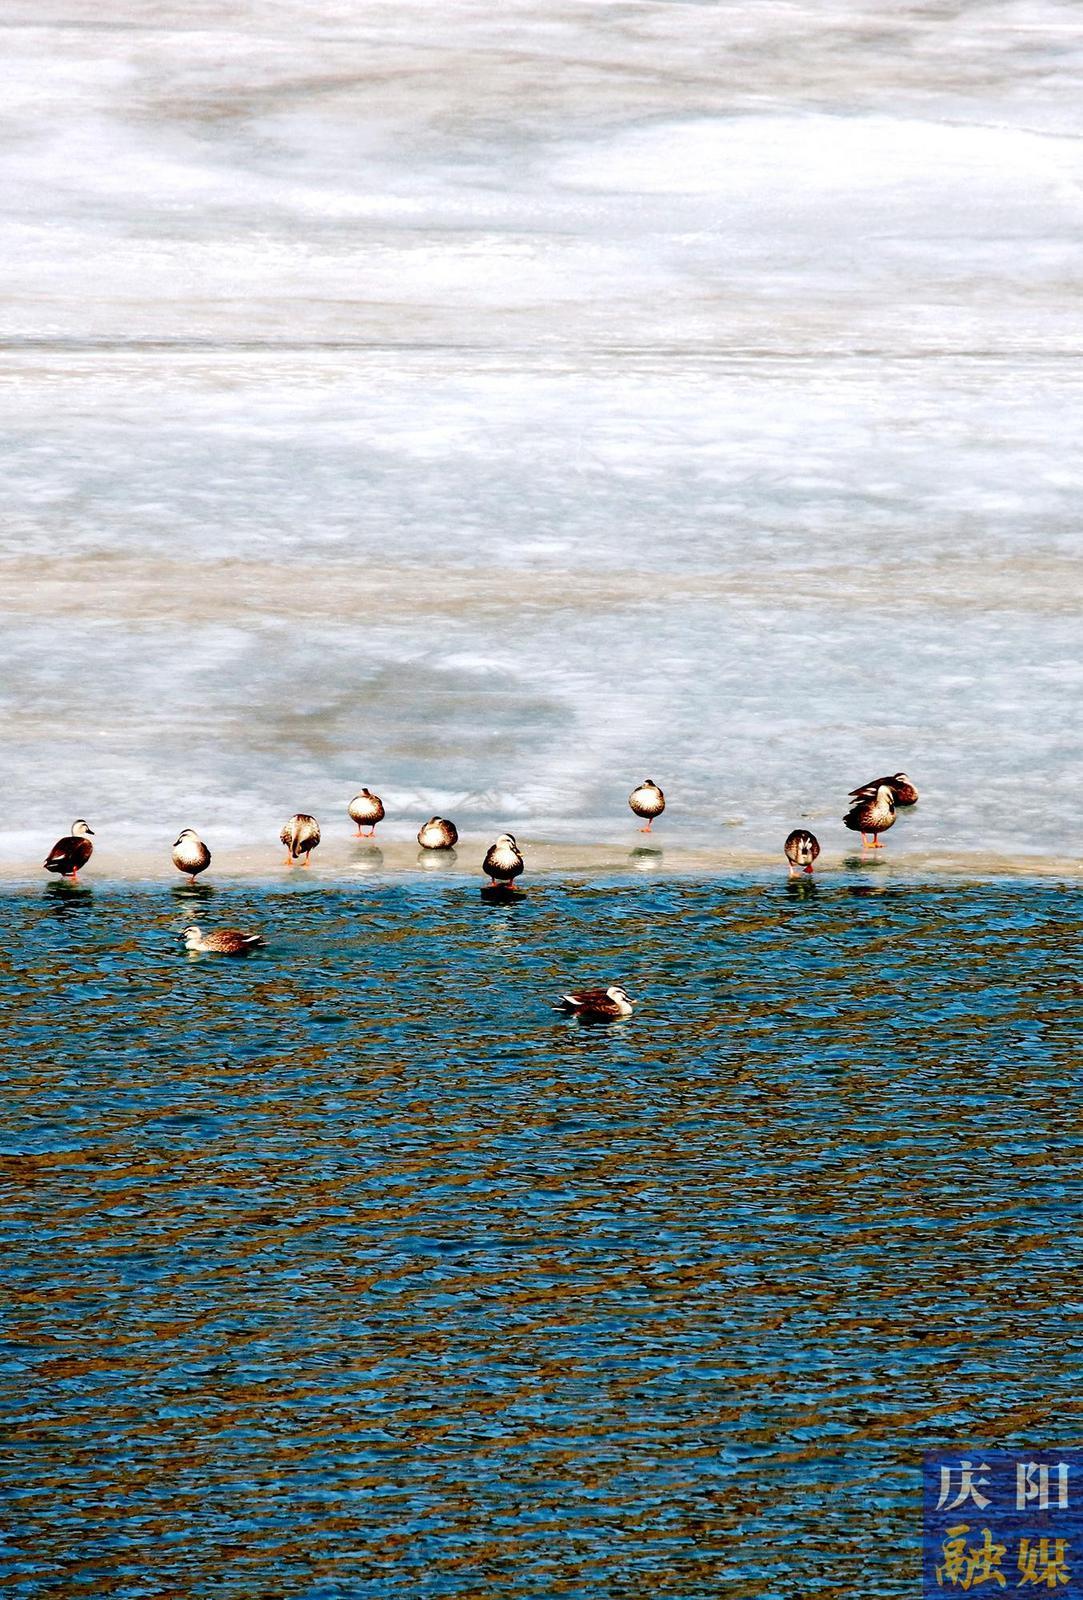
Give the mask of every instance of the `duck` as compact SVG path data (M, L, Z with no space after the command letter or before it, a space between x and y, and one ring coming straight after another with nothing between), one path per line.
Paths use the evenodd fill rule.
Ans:
M905 773L900 772L890 776L881 777L850 791L850 797L854 799L872 798L878 788L885 786L891 790L896 807L910 807L917 803L919 796L917 789Z
M805 872L811 874L813 870L813 865L821 852L819 841L809 830L795 829L786 837L784 849L789 866L789 876L794 876L796 870L803 867Z
M492 887L510 887L514 879L524 871L525 862L513 835L506 833L500 836L488 850L483 861L483 871L489 876Z
M870 843L865 834L871 835L871 847L883 848L878 835L895 825L896 809L891 789L887 783L880 783L871 797L860 798L842 820L847 828L861 833L863 846Z
M303 855L306 868L310 865L311 853L320 843L321 834L319 825L314 817L308 814L298 813L293 816L282 829L280 836L281 842L287 846L288 852L284 864L291 865Z
M349 803L347 810L350 817L357 825L356 837L373 837L376 826L385 816L385 809L381 799L365 787ZM367 835L363 835L362 830L363 825L368 825L369 831Z
M187 950L191 953L216 953L226 955L244 955L265 943L262 934L247 932L234 928L226 928L204 934L197 925L191 925L184 930L183 936Z
M62 837L55 843L43 864L44 870L69 878L78 883L78 871L90 860L94 847L90 840L94 833L85 819L79 818L72 823L69 835Z
M639 831L649 832L654 819L664 811L666 802L662 790L648 777L643 783L633 790L627 802L635 815L647 818L646 826Z
M561 996L561 1004L553 1009L576 1015L581 1021L610 1021L630 1016L637 1002L632 1000L622 985L612 985L606 988L572 992Z
M422 826L417 835L418 844L424 849L437 850L448 850L453 848L458 840L458 831L455 825L449 820L434 816Z
M180 833L173 847L172 854L173 863L180 873L188 874L191 884L195 884L197 876L208 868L212 859L211 852L193 828L184 828Z

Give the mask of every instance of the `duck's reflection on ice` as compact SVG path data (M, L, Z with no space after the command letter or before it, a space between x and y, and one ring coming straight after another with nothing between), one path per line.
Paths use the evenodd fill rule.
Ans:
M848 871L861 872L887 867L890 863L888 859L881 855L865 854L859 855L853 854L844 858L842 864L843 868Z
M658 869L663 863L664 855L663 849L647 846L637 846L629 854L629 862L640 871L650 871Z
M457 860L457 851L453 848L432 849L428 848L420 848L417 859L418 866L428 871L438 871L453 866Z

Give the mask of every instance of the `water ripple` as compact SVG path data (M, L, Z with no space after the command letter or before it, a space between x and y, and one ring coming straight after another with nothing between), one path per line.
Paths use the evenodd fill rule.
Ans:
M955 1441L1070 1443L1081 1340L1065 1313L1080 1200L1070 1121L1080 970L1063 934L1077 891L1046 883L927 887L652 881L536 885L519 906L485 906L472 884L370 879L355 890L252 889L229 896L228 919L264 927L269 945L244 963L187 958L179 947L185 907L148 890L10 895L0 983L7 1079L2 1137L4 1275L10 1311L2 1357L11 1527L2 1567L12 1594L388 1596L913 1595L917 1584L917 1459L922 1449ZM629 1022L591 1030L548 1009L567 983L619 978L644 1002Z

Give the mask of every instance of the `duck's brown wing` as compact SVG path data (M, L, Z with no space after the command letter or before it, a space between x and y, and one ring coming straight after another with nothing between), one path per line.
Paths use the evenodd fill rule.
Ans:
M89 860L93 852L93 843L85 837L71 835L61 838L54 845L43 865L48 870L65 874L77 871Z
M873 799L879 787L883 785L891 786L894 780L889 777L880 777L857 787L849 792L851 798L856 800Z
M879 813L874 796L861 801L842 819L845 825L853 831L878 833L885 831L893 825L896 814L894 803L890 807L886 817Z
M562 1009L571 1010L579 1010L612 1011L616 1009L613 1002L603 988L585 991L574 991L561 996Z
M228 927L210 935L207 942L223 953L244 953L264 942L262 935Z

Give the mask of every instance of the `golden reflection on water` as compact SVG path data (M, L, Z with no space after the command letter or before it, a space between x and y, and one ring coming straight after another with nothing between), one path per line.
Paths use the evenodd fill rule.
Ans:
M502 903L438 875L313 893L302 886L216 894L214 919L263 927L270 943L245 963L184 959L177 936L192 914L184 892L61 890L7 898L9 934L0 958L5 1054L5 1271L10 1297L6 1426L16 1496L13 1540L26 1594L134 1593L149 1571L171 1592L522 1595L913 1595L919 1451L945 1442L1071 1442L1080 1336L1065 1316L1078 1197L1071 1107L1078 1018L1063 931L1079 893L1046 884L940 887L869 882L538 883ZM564 986L620 978L643 1003L628 1022L588 1030L548 1009Z

